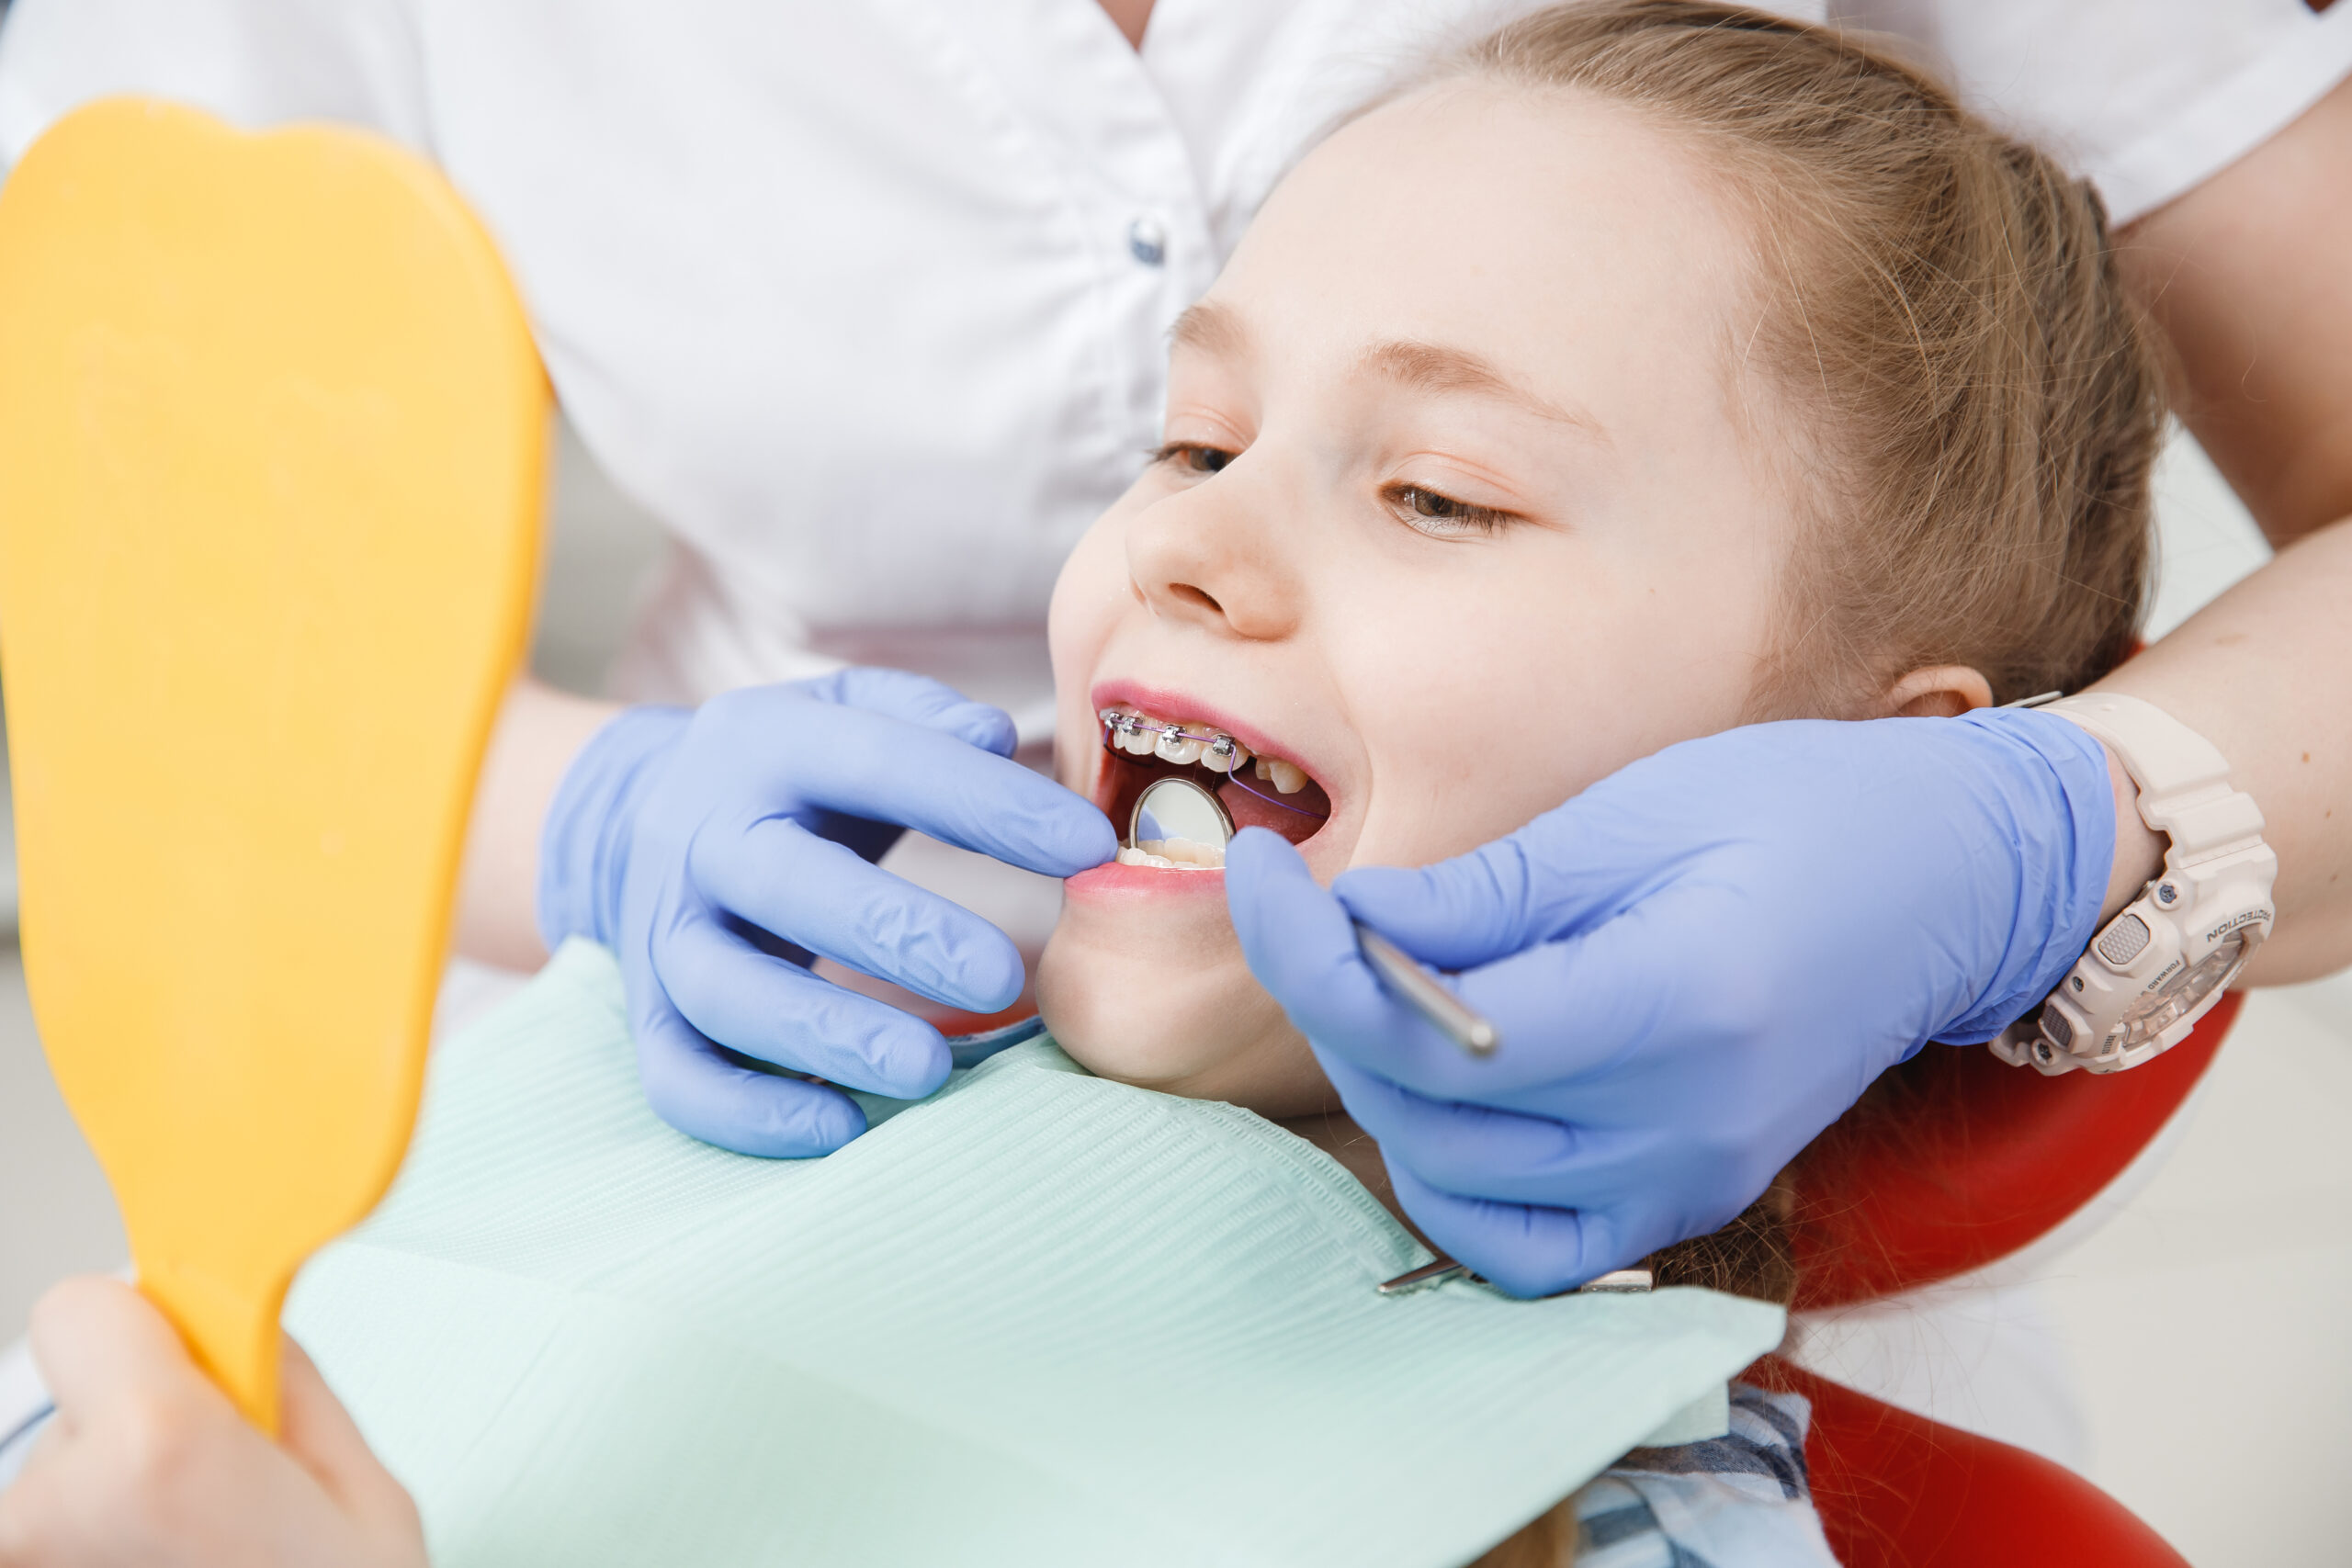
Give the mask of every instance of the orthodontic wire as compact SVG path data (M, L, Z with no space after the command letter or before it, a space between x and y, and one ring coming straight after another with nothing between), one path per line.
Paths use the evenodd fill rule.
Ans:
M1328 820L1329 812L1318 812L1296 806L1255 788L1242 778L1239 768L1222 775L1254 797L1284 810L1320 820ZM1158 735L1174 734L1182 739L1201 740L1204 745L1213 742L1215 737L1199 735L1178 727L1154 723L1138 717L1134 724L1135 731L1149 730ZM1115 720L1102 720L1104 747L1118 754L1111 740L1113 734L1123 728Z
M1288 811L1320 820L1328 820L1328 812L1317 812L1295 806L1257 789L1250 783L1238 776L1238 772L1225 775L1241 789L1261 800Z

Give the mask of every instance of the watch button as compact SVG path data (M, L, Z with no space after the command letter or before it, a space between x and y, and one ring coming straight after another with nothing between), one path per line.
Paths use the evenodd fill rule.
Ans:
M2120 970L2145 950L2152 940L2152 933L2147 924L2138 916L2127 911L2118 917L2098 939L2095 944L2098 956L2110 966ZM2157 896L2162 902L2162 889Z

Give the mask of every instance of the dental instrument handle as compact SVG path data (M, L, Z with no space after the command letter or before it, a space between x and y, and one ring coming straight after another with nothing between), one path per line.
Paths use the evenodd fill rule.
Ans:
M1462 1001L1459 997L1426 974L1409 955L1362 920L1352 922L1363 954L1391 991L1469 1055L1479 1057L1490 1055L1499 1045L1499 1034L1491 1022Z

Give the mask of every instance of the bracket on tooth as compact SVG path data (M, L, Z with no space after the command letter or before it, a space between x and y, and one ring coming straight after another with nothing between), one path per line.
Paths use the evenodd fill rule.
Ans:
M1158 727L1149 726L1139 715L1106 708L1100 716L1105 728L1104 742L1107 749L1121 750L1138 756L1150 755L1154 751Z
M1191 731L1179 725L1156 723L1134 712L1105 708L1097 715L1104 728L1105 746L1138 756L1157 755L1159 759L1182 765L1197 761L1213 772L1232 773L1251 761L1248 749L1224 731Z
M1232 736L1220 730L1190 731L1178 725L1154 722L1133 711L1107 708L1097 713L1104 729L1104 748L1139 756L1153 756L1178 764L1198 763L1210 771L1227 774L1238 787L1260 799L1301 815L1320 818L1326 814L1310 811L1251 786L1243 776L1253 762L1255 777L1272 784L1281 795L1295 795L1304 788L1308 775L1293 762L1254 755Z
M1156 754L1164 761L1182 765L1187 765L1199 759L1206 744L1205 740L1178 728L1164 728L1159 733L1155 747Z

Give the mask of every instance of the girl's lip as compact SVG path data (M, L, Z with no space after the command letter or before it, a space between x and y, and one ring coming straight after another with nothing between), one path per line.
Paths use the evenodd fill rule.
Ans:
M1178 870L1123 863L1114 861L1086 870L1064 881L1065 896L1081 902L1122 903L1146 898L1213 896L1222 903L1225 894L1225 874L1217 870Z

